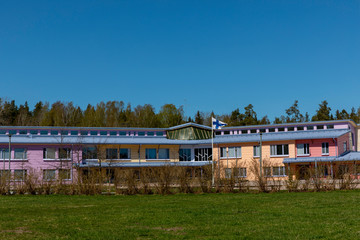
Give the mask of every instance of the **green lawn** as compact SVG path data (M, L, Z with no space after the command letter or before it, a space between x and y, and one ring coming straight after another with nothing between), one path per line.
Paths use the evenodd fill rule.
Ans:
M181 194L165 196L156 195L144 196L76 196L55 195L45 196L0 196L0 239L196 239L360 239L360 191L335 191L333 192L307 193L240 194Z

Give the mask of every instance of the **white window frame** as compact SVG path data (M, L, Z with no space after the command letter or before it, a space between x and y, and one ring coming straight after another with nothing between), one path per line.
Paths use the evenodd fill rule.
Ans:
M289 147L288 144L276 144L274 145L270 145L270 157L276 157L289 156ZM277 155L277 146L282 146L282 154ZM285 152L285 147L287 145L288 152L286 155ZM274 153L275 150L275 155Z
M56 170L52 169L43 169L43 181L55 181L56 179ZM46 175L45 172L50 172L50 171L54 173L54 177L50 179L51 178L45 178L45 176L49 176L48 174Z
M14 158L12 159L17 160L26 160L27 158L27 149L25 148L14 148L13 153L14 151ZM18 154L21 153L22 153L22 157L21 158L17 158L17 152L15 151L19 149L23 149L23 150L22 152L18 152Z
M255 145L254 147L253 145L253 157L255 158L259 158L260 156L260 146L259 145Z
M15 169L14 172L14 181L18 181L22 182L20 181L25 181L26 179L27 174L27 170L25 169ZM18 179L17 178L17 174L15 173L20 171L22 171L22 177Z
M46 160L56 160L57 149L55 147L53 148L43 148L43 159ZM54 151L54 158L49 158L47 152L48 154L48 149L53 149Z
M309 156L310 154L310 147L309 143L300 143L302 144L297 144L297 156ZM301 148L301 145L304 153L299 153L299 149Z
M237 158L241 158L242 153L241 152L241 147L228 147L228 157L231 158L235 159ZM230 151L233 151L233 156L230 156Z
M71 169L59 169L58 172L58 177L60 181L61 171L69 171L69 178L67 178L61 179L67 181L72 179Z
M273 167L272 168L272 176L275 177L282 177L287 176L286 174L286 170L285 166L275 166ZM278 169L277 170L279 174L275 174L274 171L274 169Z
M323 142L322 145L322 155L326 155L325 156L329 155L329 143L327 142Z

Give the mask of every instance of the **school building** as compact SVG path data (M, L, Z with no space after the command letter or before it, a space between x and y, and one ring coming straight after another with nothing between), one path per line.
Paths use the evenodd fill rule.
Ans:
M232 127L225 127L215 131L210 127L193 123L188 123L168 128L107 128L85 127L48 127L0 126L0 172L1 176L11 174L13 181L22 181L27 174L34 173L46 180L55 180L60 176L67 181L72 181L79 171L84 172L101 168L111 172L117 169L130 168L157 167L167 165L185 167L191 169L201 169L205 166L213 165L216 172L215 176L221 178L236 177L251 181L255 179L254 167L261 166L263 176L286 180L291 175L299 179L306 178L312 168L321 177L337 177L346 174L357 176L360 172L359 132L360 128L357 124L350 120L263 125Z

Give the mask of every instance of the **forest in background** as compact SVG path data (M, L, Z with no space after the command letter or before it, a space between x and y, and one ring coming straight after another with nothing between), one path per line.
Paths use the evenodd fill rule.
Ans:
M357 123L360 123L360 107L356 109L353 106L349 112L344 109L338 109L333 113L326 100L320 103L316 112L312 117L307 112L301 113L299 109L299 104L297 100L288 108L284 110L284 115L279 116L270 121L266 115L260 117L255 111L252 104L247 105L242 111L238 108L227 114L218 115L213 112L203 112L198 110L194 117L185 116L183 106L177 107L173 104L166 104L162 106L160 110L156 112L154 107L150 104L139 105L133 108L130 103L125 104L123 101L115 101L101 102L95 105L88 104L85 110L71 102L64 102L58 101L50 105L49 103L40 101L31 109L28 103L17 105L14 100L6 100L0 97L0 126L67 126L90 127L135 127L166 128L188 122L193 122L210 126L211 122L211 117L215 117L225 122L230 126L261 125L272 124L317 121L337 120L350 119Z

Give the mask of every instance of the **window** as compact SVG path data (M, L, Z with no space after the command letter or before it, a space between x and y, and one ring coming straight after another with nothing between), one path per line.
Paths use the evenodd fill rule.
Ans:
M147 136L154 136L154 132L147 132Z
M100 135L102 136L106 136L107 135L107 131L100 131Z
M228 150L228 157L231 158L241 158L241 147L229 147Z
M58 135L58 131L53 130L49 133L51 133L51 135Z
M12 173L8 170L0 170L0 178L5 178L5 179L10 177L10 173Z
M19 134L22 135L26 135L27 134L27 130L19 130Z
M48 181L56 180L55 179L55 170L51 170L45 169L47 170L43 170L43 180Z
M90 131L90 135L94 136L98 135L98 132L96 131Z
M345 142L347 141L343 142L343 147L345 153L347 150L347 142Z
M130 156L130 149L121 148L119 151L120 157L120 159L128 159L132 158Z
M122 136L126 136L126 132L124 131L122 131L118 133L120 134L118 135Z
M329 143L328 142L324 142L323 144L322 142L322 155L329 155Z
M59 148L59 159L71 159L71 149L69 148Z
M145 132L138 132L138 136L145 136Z
M77 136L78 135L78 131L71 131L70 134L74 136Z
M300 131L304 130L304 127L300 126L298 128L297 126L297 131Z
M179 149L179 161L191 161L191 149Z
M220 150L220 157L223 158L229 157L230 158L241 158L241 147L228 147L228 152L226 147L222 147Z
M212 149L210 148L196 148L195 150L194 148L195 156L195 161L211 161L212 159Z
M115 131L110 131L110 136L116 136L117 134L117 132Z
M220 157L222 158L226 158L227 156L227 154L226 147L221 147L220 152Z
M57 158L55 156L56 149L54 148L44 148L43 151L43 159L53 159Z
M156 159L156 154L157 156L156 152L156 149L154 148L147 148L146 151L146 159Z
M309 144L305 143L306 144L297 144L297 154L298 156L305 155L309 155L310 153L309 148Z
M7 134L6 133L6 130L0 130L0 134L3 135Z
M317 128L319 130L324 129L324 125L318 125Z
M82 153L82 159L98 159L97 154L97 148L95 147L86 147L88 148L83 148Z
M271 167L265 167L263 168L264 172L264 176L267 177L271 177Z
M307 126L307 130L313 130L314 128L314 126Z
M26 149L24 148L15 148L14 151L14 159L25 159L27 158Z
M116 148L107 148L106 151L106 159L118 159L118 149Z
M80 131L80 135L84 136L88 135L88 131Z
M289 153L288 144L283 144L281 145L271 145L270 148L270 155L273 156L279 156L288 155Z
M235 177L242 178L246 178L247 176L246 168L234 168L234 171Z
M0 149L0 159L9 159L9 149L7 148L3 149Z
M253 156L255 157L259 157L260 155L260 146L253 146Z
M156 136L162 137L163 136L163 132L156 132Z
M231 170L233 169L229 168L225 168L225 178L231 178L231 175L232 171Z
M28 170L14 170L14 180L17 181L24 181L26 179L27 171Z
M70 180L71 178L71 173L70 169L60 169L59 172L59 179L62 180Z
M163 148L162 150L161 147L158 151L158 159L169 159L169 149L165 148L167 149Z
M41 130L40 133L40 135L48 135L48 131L46 130Z
M9 130L9 134L14 135L18 134L17 133L17 131L15 130Z
M285 168L284 166L280 166L278 167L274 167L272 168L273 172L273 176L286 176Z

